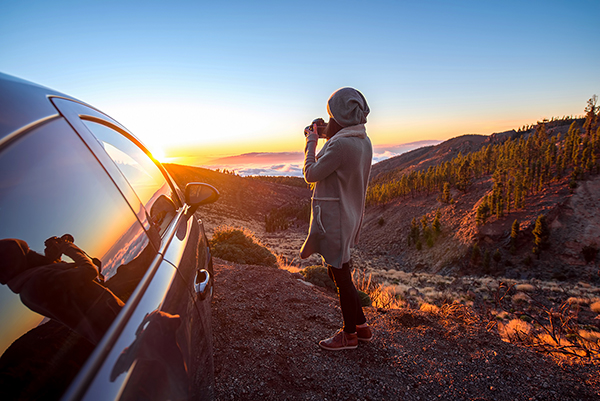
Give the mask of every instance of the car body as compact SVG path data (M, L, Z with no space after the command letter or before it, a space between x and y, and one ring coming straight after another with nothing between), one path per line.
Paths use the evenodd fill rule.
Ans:
M2 400L17 399L109 400L114 399L212 399L214 391L210 305L213 283L212 260L202 222L194 215L198 206L218 199L218 191L205 183L190 183L183 192L138 139L117 122L95 108L69 96L11 76L0 74L0 284L0 388Z

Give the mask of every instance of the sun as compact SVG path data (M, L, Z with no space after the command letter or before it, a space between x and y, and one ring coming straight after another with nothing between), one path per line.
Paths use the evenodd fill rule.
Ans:
M162 149L155 148L151 150L151 153L154 158L155 159L161 163L166 163L169 158L167 157Z

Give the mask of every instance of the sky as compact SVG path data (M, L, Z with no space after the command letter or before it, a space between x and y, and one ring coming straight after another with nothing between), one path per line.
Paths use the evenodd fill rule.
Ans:
M375 161L418 147L465 134L493 134L548 118L582 114L588 98L600 92L600 0L530 1L350 1L129 1L125 0L31 1L4 0L0 4L0 71L53 88L92 104L125 125L163 161L194 165L233 165L231 157L250 153L247 159L237 157L238 168L257 173L298 174L304 143L303 128L317 117L327 118L326 103L331 93L343 86L357 87L365 96L371 109L366 128L375 148ZM265 152L258 165L250 162Z

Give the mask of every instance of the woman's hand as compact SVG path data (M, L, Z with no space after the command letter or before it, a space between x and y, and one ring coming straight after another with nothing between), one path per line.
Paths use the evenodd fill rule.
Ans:
M309 140L313 139L313 138L318 141L317 124L315 122L314 124L307 126L304 131L305 137Z

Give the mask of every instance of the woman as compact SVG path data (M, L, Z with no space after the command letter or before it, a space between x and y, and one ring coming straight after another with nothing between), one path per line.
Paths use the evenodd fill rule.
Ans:
M319 345L325 350L355 349L360 341L371 341L372 333L366 321L355 286L352 281L352 266L350 248L357 243L364 209L365 195L371 167L372 155L372 146L365 129L366 118L369 112L366 100L360 92L352 88L342 88L332 94L327 103L327 108L330 118L323 135L327 140L319 154L315 156L318 137L317 123L305 129L306 143L305 149L304 178L309 183L315 183L312 200L312 211L309 232L301 250L301 257L306 258L315 253L320 253L328 270L329 275L334 281L338 289L344 325L333 337L320 341Z

